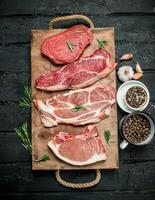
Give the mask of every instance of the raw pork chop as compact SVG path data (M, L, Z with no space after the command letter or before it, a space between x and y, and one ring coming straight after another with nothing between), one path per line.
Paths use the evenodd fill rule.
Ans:
M51 71L47 73L42 75L37 79L35 83L37 88L42 90L53 91L63 90L68 89L72 89L83 88L88 86L94 83L100 79L103 78L109 74L116 67L116 63L114 62L110 62L110 55L106 50L102 49L98 49L91 55L86 57L82 57L77 61L73 63L65 65L64 67L55 71Z
M78 59L87 45L88 45L92 42L93 38L93 35L90 30L86 26L82 25L76 25L72 27L63 32L59 33L44 40L41 46L41 52L50 59L56 64L63 64L70 63Z
M62 123L76 125L81 125L93 123L96 123L100 121L110 114L111 108L115 101L115 96L114 89L110 87L94 86L95 87L91 87L84 89L80 89L75 91L71 91L67 93L55 96L49 98L44 100L34 99L34 102L39 112L40 116L43 126L48 127L52 127Z
M96 126L90 125L87 128L79 133L72 133L60 132L50 141L49 141L48 145L52 150L57 157L66 162L70 164L79 166L91 164L99 161L106 160L106 155L103 143L103 139Z

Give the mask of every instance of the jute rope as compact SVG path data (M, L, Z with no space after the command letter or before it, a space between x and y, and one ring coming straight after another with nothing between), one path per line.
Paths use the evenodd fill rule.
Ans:
M91 187L95 185L99 182L101 178L101 174L99 169L97 170L96 171L96 176L94 180L89 182L83 183L72 183L61 178L60 171L61 170L58 170L55 172L56 180L62 185L66 187L73 188L86 188ZM78 19L82 19L84 20L89 24L90 28L94 28L94 24L93 23L88 17L84 15L80 15L76 14L77 15L72 15L62 16L55 18L49 21L49 23L48 27L51 31L53 29L53 25L58 22L66 21L71 20Z
M89 24L90 28L94 28L94 24L93 23L88 17L84 15L77 14L75 15L70 15L57 17L53 19L50 20L49 23L48 27L51 31L53 29L53 25L58 22L71 20L78 19L83 19L84 20Z
M97 170L96 171L96 178L92 181L84 183L73 183L66 181L62 179L60 174L60 170L57 170L55 174L56 178L57 181L62 185L66 187L73 188L86 188L91 187L95 185L99 182L101 178L101 174L99 169Z

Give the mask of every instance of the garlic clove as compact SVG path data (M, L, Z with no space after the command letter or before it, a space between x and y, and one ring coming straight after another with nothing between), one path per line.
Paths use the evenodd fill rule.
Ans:
M143 73L143 72L139 63L137 61L136 68L136 72L139 73Z
M138 72L134 74L133 79L137 80L141 78L143 75L143 73L140 73Z
M131 53L126 53L128 54L124 54L120 59L121 60L128 60L132 58L133 56L133 54Z

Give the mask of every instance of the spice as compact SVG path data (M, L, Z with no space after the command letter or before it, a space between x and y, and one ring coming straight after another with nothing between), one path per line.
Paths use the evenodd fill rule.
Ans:
M76 45L68 41L66 42L67 44L67 46L70 51L73 52L74 48L75 45L76 47Z
M18 138L22 141L22 145L28 150L31 155L32 151L32 146L30 134L28 130L28 127L27 122L24 122L19 128L15 128L15 130L17 137L20 137ZM38 162L42 162L43 160L43 162L50 159L48 155L46 154L36 160L34 161Z
M109 130L105 130L104 133L104 137L107 143L108 145L109 143L109 141L111 137L111 134Z
M139 63L137 61L136 68L136 72L133 77L133 79L137 80L141 78L142 76L143 78L143 72Z
M19 101L19 106L24 107L31 107L31 99L32 101L31 92L31 88L27 86L24 86L24 96L20 98L22 99Z
M133 56L133 54L132 53L129 53L122 55L120 59L121 60L130 60Z
M143 77L143 73L135 73L133 77L134 80L138 80Z
M124 66L120 67L117 73L118 77L120 81L125 82L132 79L134 74L133 70L131 66Z
M98 46L100 48L104 48L107 43L107 41L102 40L98 40L97 38Z
M136 72L139 73L143 73L143 72L139 63L137 61L136 68Z
M44 162L48 160L50 160L49 155L46 154L44 155L34 161L38 162Z
M71 109L74 111L85 110L87 108L81 105L77 105L73 108Z
M138 114L134 115L132 115L128 117L125 121L123 125L123 129L124 135L127 140L128 141L132 143L140 143L146 140L148 137L150 133L150 123L148 119L145 116Z
M31 153L32 151L32 147L30 134L28 130L28 126L27 122L24 122L19 128L15 128L15 131L18 138L22 141L22 145Z
M134 86L132 87L127 91L126 96L126 100L127 104L133 108L139 108L143 106L146 102L147 98L147 94L145 90L141 87L139 86Z

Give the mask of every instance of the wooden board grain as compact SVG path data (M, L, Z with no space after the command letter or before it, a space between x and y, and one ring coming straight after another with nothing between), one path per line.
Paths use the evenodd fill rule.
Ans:
M59 125L53 128L44 128L41 123L38 113L33 104L31 114L32 123L32 170L56 170L61 169L65 170L80 169L118 169L118 141L117 118L117 108L116 103L112 108L111 113L109 117L96 124L99 130L103 133L107 128L111 133L111 138L108 146L103 136L103 138L108 160L95 163L90 165L84 166L73 166L62 161L55 156L52 151L48 148L47 143L54 135L60 131L77 132L82 130L87 126L80 126L76 127L71 125ZM31 78L32 94L33 98L41 98L48 97L52 95L63 93L68 91L58 92L44 92L36 89L34 85L36 78L50 70L55 70L60 66L54 66L51 61L42 55L40 51L40 46L43 40L48 37L64 30L65 29L55 29L51 31L47 30L32 30L31 51ZM107 41L106 49L111 55L113 61L115 58L114 29L112 28L96 28L92 30L94 37L92 44L84 51L83 55L88 55L94 52L98 48L97 39L103 40ZM116 73L114 70L110 75L94 84L113 86L116 91ZM35 162L35 159L47 153L50 157L50 160L45 162Z

